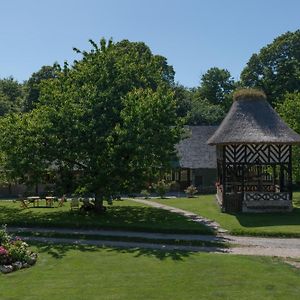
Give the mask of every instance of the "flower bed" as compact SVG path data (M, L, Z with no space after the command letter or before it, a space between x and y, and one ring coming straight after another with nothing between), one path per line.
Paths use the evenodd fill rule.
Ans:
M17 237L12 237L7 233L6 226L3 226L0 230L0 272L5 273L9 273L13 271L18 270L22 268L27 268L35 264L37 257L37 253L31 252L28 248L28 244Z

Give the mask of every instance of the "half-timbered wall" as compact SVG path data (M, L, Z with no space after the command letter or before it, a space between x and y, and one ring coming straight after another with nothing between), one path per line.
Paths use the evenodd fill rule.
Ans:
M291 190L291 146L278 144L235 144L231 145L217 145L217 152L218 176L218 198L224 211L241 211L243 203L245 211L252 210L248 207L261 203L262 207L270 209L271 206L276 206L274 210L283 205L289 209L291 208L292 193ZM255 202L249 200L252 196L260 198ZM261 196L265 200L260 200ZM280 198L278 201L275 199ZM283 200L287 197L286 201Z
M289 163L290 157L290 152L291 146L287 145L270 145L251 144L241 145L225 145L225 159L226 163L241 164L268 164Z

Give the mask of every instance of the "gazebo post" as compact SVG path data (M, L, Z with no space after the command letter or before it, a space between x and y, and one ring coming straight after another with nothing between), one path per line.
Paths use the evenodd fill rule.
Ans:
M293 198L292 187L292 146L289 146L289 154L288 171L288 190L290 197L291 202Z

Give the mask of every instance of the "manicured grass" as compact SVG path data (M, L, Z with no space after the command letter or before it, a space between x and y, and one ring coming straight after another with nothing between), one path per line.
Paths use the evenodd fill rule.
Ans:
M294 193L294 199L295 207L292 213L265 213L261 214L247 213L229 214L221 212L219 207L215 200L215 195L204 195L194 198L186 198L168 199L154 200L158 202L190 211L216 221L224 228L230 231L230 233L238 235L276 236L300 237L300 209L299 205L300 201L300 192Z
M0 224L6 224L12 226L55 227L84 228L115 229L149 231L168 232L195 233L210 234L211 230L202 225L192 221L180 215L163 210L149 207L128 200L122 201L115 201L113 206L107 206L107 213L100 215L91 214L89 215L83 215L77 212L71 212L69 203L66 203L65 206L58 208L38 208L22 209L19 203L14 203L11 201L0 201Z
M165 252L152 250L134 249L123 250L108 248L101 248L67 245L39 245L35 248L40 254L37 264L29 269L25 269L6 275L0 275L1 286L0 293L0 300L62 300L80 300L84 299L95 300L103 299L138 300L143 299L152 300L181 300L185 299L194 300L236 299L243 300L299 299L300 288L298 283L300 271L275 259L269 258L181 252Z

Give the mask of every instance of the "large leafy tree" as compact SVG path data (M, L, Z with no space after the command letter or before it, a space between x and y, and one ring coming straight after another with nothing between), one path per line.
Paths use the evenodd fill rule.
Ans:
M243 85L246 86L259 88L265 91L269 101L272 103L283 98L286 92L291 92L300 91L300 30L293 32L288 32L278 37L270 44L261 49L258 54L253 54L241 74L241 80Z
M148 47L143 43L133 43L126 40L117 43L101 40L99 46L92 41L93 48L90 52L74 49L82 54L82 59L76 62L70 67L66 65L61 73L55 78L42 82L39 104L33 111L20 117L12 116L19 121L7 120L1 122L9 122L9 131L4 129L2 133L6 139L16 129L16 141L12 147L1 145L6 156L7 169L11 168L16 170L21 167L24 173L33 169L38 178L40 167L55 165L57 169L66 168L75 170L81 175L77 183L79 187L95 194L97 207L101 210L103 199L117 192L136 190L155 177L159 171L168 168L174 152L174 144L179 141L180 131L179 120L176 115L176 103L173 90L174 80L174 71L162 56L153 55ZM13 124L24 129L22 134Z
M230 95L231 95L235 88L235 83L229 71L225 69L221 69L216 67L212 67L201 77L201 82L198 91L202 99L207 99L210 103L220 105L224 107L228 106L229 101L231 105L231 99Z
M277 104L277 110L281 116L289 125L292 128L297 132L300 133L300 92L295 92L297 93L288 93L284 96L284 100L280 103ZM294 148L293 146L293 173L294 179L298 182L300 182L300 150L299 146L295 146Z

